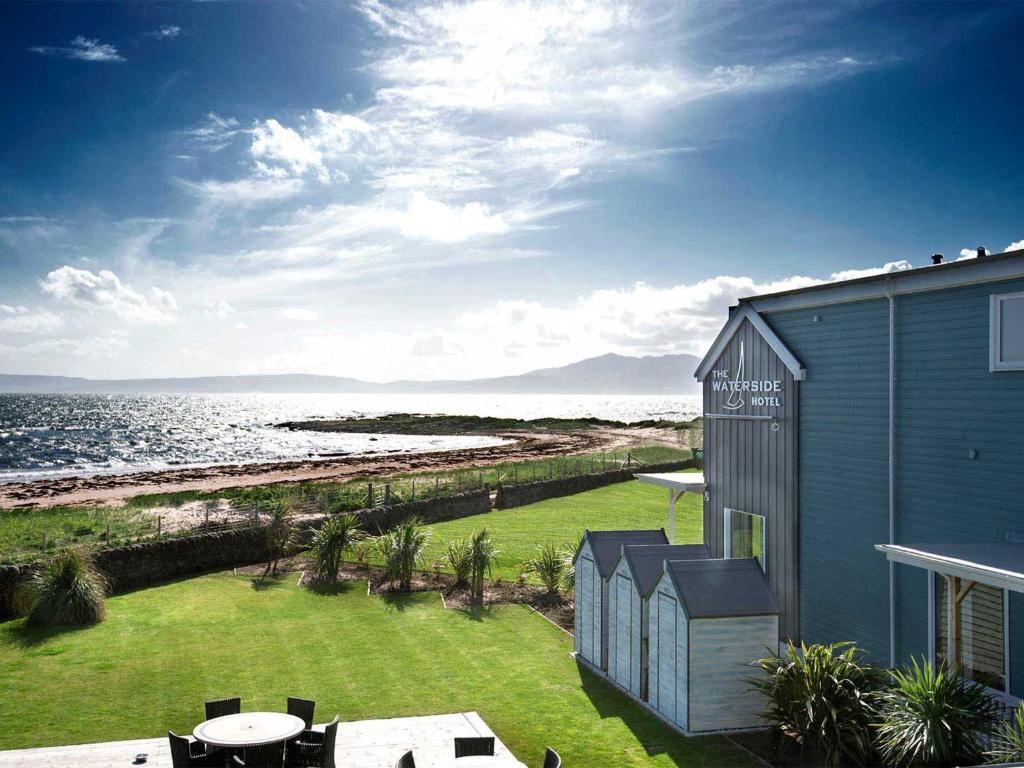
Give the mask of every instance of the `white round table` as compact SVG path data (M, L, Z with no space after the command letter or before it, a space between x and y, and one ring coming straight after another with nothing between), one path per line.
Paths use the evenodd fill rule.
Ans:
M470 756L453 759L448 763L444 763L444 768L527 768L524 764L515 759L511 754L504 754L493 756Z
M201 723L194 728L193 735L196 740L219 747L234 748L264 744L287 740L299 735L305 728L305 722L300 718L289 714L270 712L247 712L214 718Z

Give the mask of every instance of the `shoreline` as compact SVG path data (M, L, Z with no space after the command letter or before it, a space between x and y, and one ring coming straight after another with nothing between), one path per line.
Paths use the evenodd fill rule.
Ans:
M296 460L254 464L214 466L80 477L64 477L0 485L0 510L65 506L121 506L134 496L185 491L210 492L229 488L271 485L313 481L329 481L417 472L442 471L502 463L613 450L643 443L678 444L667 431L653 428L595 428L577 431L541 432L498 432L493 434L511 442L495 446L416 453Z

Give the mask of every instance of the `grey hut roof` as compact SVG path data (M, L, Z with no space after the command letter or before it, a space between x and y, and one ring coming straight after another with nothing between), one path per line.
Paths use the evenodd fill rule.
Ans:
M779 606L756 559L752 558L736 559L718 559L665 561L665 571L672 580L686 615L692 619L768 615L780 614Z
M580 546L585 541L589 541L600 574L603 579L609 578L616 565L624 545L643 544L650 545L659 544L668 545L668 540L663 528L655 530L625 530L595 531L585 530ZM579 551L578 547L574 561L579 557Z
M704 544L691 544L677 545L665 544L663 545L625 545L622 549L622 555L632 575L640 595L646 597L650 594L664 570L665 560L675 561L679 560L710 559L711 555L709 548Z

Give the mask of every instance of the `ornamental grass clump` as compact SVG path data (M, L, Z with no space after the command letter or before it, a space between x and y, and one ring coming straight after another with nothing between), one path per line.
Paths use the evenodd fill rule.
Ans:
M470 539L470 600L473 605L482 606L484 599L484 581L486 576L491 574L493 566L499 553L494 544L487 530L483 529Z
M999 724L995 731L991 748L986 754L989 758L989 763L1024 763L1024 703L1021 703L1015 710L1011 718Z
M535 575L541 582L546 589L548 596L557 595L564 584L565 574L565 560L559 547L550 543L537 546L538 555L526 562L526 572Z
M345 552L352 548L364 535L359 519L351 513L343 513L328 518L318 530L314 531L310 546L310 550L314 563L314 573L318 580L330 583L336 582L344 557Z
M874 753L871 726L877 718L878 693L885 684L885 674L864 661L862 652L852 643L836 643L828 645L801 645L799 649L789 642L783 655L771 655L754 662L764 674L751 680L751 685L766 697L767 709L763 717L781 732L792 735L799 743L802 756L810 752L826 765L872 765Z
M990 734L998 711L995 702L983 685L963 678L957 670L950 670L944 662L935 668L928 662L920 664L914 659L911 666L893 671L893 686L883 697L881 716L877 734L878 749L885 763L899 768L936 767L977 764L983 760L985 735Z
M417 565L422 561L429 534L422 526L419 518L410 518L390 531L379 536L375 541L376 546L383 559L386 579L398 582L400 591L411 591L412 576Z
M105 603L107 591L107 582L100 572L95 568L90 557L80 549L62 549L46 561L31 583L31 609L28 616L28 624L38 626L72 626L94 624L102 621L106 616Z
M454 574L454 587L463 589L469 585L470 575L472 568L471 558L472 554L471 546L469 541L463 539L458 541L448 542L445 547L445 559Z

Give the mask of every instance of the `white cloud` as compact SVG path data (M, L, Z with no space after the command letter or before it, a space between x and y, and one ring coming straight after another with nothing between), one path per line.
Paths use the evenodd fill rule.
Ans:
M21 345L0 345L0 354L7 355L46 356L55 355L94 359L113 358L119 357L129 346L129 342L123 336L103 336L78 339L62 338L44 340Z
M208 318L222 320L234 315L236 312L235 308L229 303L223 300L211 300L203 302L203 312Z
M217 206L229 207L238 206L242 207L283 200L301 192L302 184L300 180L288 178L245 178L233 181L204 180L199 182L185 181L180 182L185 188L207 203Z
M146 33L147 36L159 39L172 39L178 37L181 32L181 27L176 25L166 25L150 32Z
M323 164L322 156L312 143L308 142L293 129L284 127L276 119L269 119L254 127L252 143L250 149L252 155L257 159L286 167L291 173L300 175L311 169L316 170L321 181L326 183L331 178ZM268 171L271 166L263 165Z
M15 306L0 304L0 331L14 333L39 334L48 334L56 332L63 326L63 319L58 315L43 309L30 309L24 306Z
M181 132L192 145L214 152L219 152L231 144L235 137L242 132L239 122L234 118L221 116L214 112L208 112L205 121Z
M289 320L300 321L309 321L317 319L319 315L316 311L303 308L286 308L281 311L281 317Z
M71 41L70 47L48 46L35 46L30 48L31 51L39 54L90 62L120 62L125 61L114 45L101 43L96 39L90 39L83 36L78 36Z
M890 262L880 267L861 269L852 269L834 273L830 277L830 281L839 281L857 279L877 275L908 270L913 268L910 262L903 260Z
M1005 247L1004 251L1024 250L1024 239L1018 241L1012 242Z
M153 286L143 295L122 282L113 272L106 270L95 273L65 265L57 270L51 271L41 283L42 290L57 300L78 307L108 311L126 321L150 324L167 325L176 322L177 302L171 293Z

